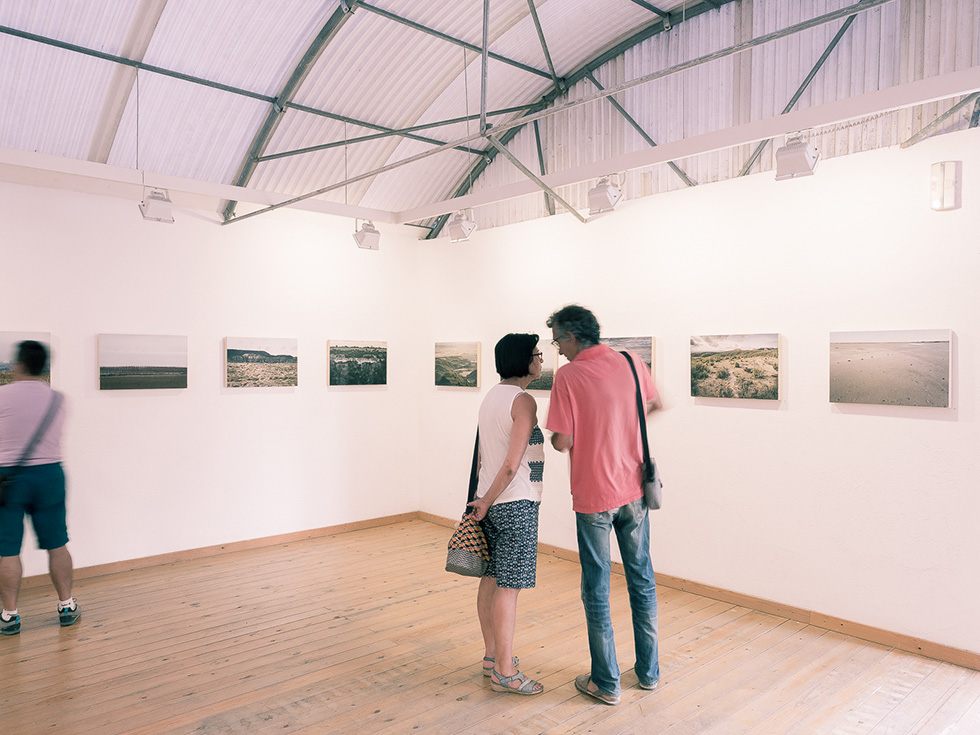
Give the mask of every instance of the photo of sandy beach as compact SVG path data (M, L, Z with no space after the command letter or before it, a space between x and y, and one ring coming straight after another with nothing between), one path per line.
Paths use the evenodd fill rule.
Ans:
M31 340L42 343L49 351L49 361L41 376L44 381L50 383L50 370L51 366L50 347L51 333L41 332L10 332L0 331L0 385L4 385L13 381L13 370L17 355L16 354L18 345L23 341Z
M779 400L779 333L762 334L744 334L693 336L691 340L691 395L695 397Z
M639 355L653 375L654 341L652 336L644 337L604 337L600 339L600 344L605 344L617 351L629 350Z
M473 387L478 388L480 384L479 366L480 360L480 342L445 342L435 344L434 357L435 379L435 385L442 387Z
M839 403L934 407L949 407L951 372L951 330L896 330L864 332L839 332L830 334L830 402Z

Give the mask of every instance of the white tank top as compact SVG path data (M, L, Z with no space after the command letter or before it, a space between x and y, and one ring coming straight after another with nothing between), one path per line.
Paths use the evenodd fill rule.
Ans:
M511 415L513 402L524 390L514 385L498 384L489 391L480 407L479 416L480 448L481 460L477 496L482 497L491 486L496 475L506 458L514 422ZM541 502L544 459L544 438L540 428L534 426L528 445L517 471L510 484L496 499L495 504L524 500Z

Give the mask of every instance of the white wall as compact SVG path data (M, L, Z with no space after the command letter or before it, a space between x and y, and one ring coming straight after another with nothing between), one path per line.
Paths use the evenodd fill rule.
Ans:
M134 202L27 187L0 185L0 331L50 331L54 356L52 383L68 394L70 414L65 436L65 464L69 479L69 529L76 566L86 566L414 511L420 504L417 453L418 386L429 374L432 364L412 361L418 284L414 237L386 233L380 252L359 250L351 238L354 223L301 212L276 212L222 228L199 213L177 210L175 225L143 221ZM189 373L187 390L98 391L97 337L99 333L188 335ZM299 385L293 389L226 389L223 377L224 337L296 337L299 349ZM328 339L388 340L388 387L327 388L326 343ZM47 557L31 544L24 556L26 574L45 573Z
M418 510L454 517L461 513L477 407L493 376L492 344L507 331L548 332L543 321L556 308L573 300L594 308L608 336L651 334L657 338L656 378L668 407L651 421L651 443L666 478L666 507L654 516L654 565L662 572L979 652L980 569L977 352L980 304L976 282L980 220L980 129L926 141L907 150L885 150L822 162L814 178L776 183L766 174L625 203L615 213L583 226L567 215L481 232L468 244L416 243L413 236L386 231L380 253L359 251L350 240L351 223L300 212L278 212L224 228L184 211L173 226L142 222L132 202L0 184L0 330L51 331L56 352L54 382L72 402L66 447L73 552L79 567ZM843 406L828 403L829 332L913 328L955 331L952 409ZM692 399L689 394L689 337L694 334L776 332L783 334L783 399L777 404ZM190 348L190 384L186 391L98 392L95 336L100 333L187 334ZM226 336L297 337L300 348L300 385L294 390L239 391L222 388L221 339ZM325 387L325 342L332 338L389 340L389 385L385 389L339 390ZM432 343L451 339L483 342L483 385L479 391L432 387ZM575 549L566 460L548 449L541 541ZM943 214L928 210L929 164L940 159L964 161L964 208ZM44 572L44 555L32 549L24 555L28 575ZM542 422L549 405L545 394L538 400Z
M574 300L595 310L606 336L653 335L657 340L656 378L667 407L650 422L650 441L665 478L665 508L653 517L655 567L661 572L974 651L980 651L980 582L978 381L980 290L977 285L980 215L980 129L926 141L907 150L892 149L821 162L814 177L784 183L763 175L625 203L613 214L583 226L568 215L477 233L467 245L438 244L422 252L423 268L440 286L429 290L427 339L482 339L487 386L492 383L492 344L506 331L548 331L543 322L554 309ZM944 328L955 332L952 409L830 405L828 398L830 331ZM689 338L695 334L778 332L782 334L782 401L768 402L693 399L689 394ZM447 467L423 488L423 509L448 517L459 513L479 396L435 394L423 415L422 467ZM540 540L566 548L576 548L565 458L548 449ZM963 209L939 213L928 209L930 163L941 160L964 160ZM542 421L549 405L545 395L537 401Z

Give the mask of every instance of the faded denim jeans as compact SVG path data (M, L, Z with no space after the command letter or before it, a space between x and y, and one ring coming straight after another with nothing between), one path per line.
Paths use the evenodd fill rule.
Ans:
M592 514L576 513L579 552L582 569L581 593L586 616L592 665L591 679L602 692L616 696L620 694L620 671L617 660L609 603L611 558L609 545L611 532L615 531L623 562L631 607L636 657L635 672L641 684L650 687L659 680L656 585L650 555L650 536L648 512L641 499L613 510Z

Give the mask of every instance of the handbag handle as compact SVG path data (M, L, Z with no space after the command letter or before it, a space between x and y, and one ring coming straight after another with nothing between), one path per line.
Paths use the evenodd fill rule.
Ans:
M479 430L477 430L470 475L467 503L467 505L475 499L478 483L479 448Z
M633 375L636 387L636 400L642 443L644 467L650 468L650 457L648 444L645 418L642 405L642 396L637 372L631 356L626 351L620 352L627 358Z

